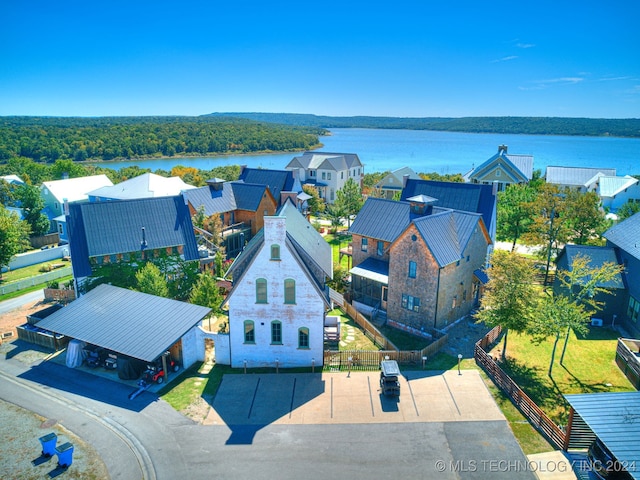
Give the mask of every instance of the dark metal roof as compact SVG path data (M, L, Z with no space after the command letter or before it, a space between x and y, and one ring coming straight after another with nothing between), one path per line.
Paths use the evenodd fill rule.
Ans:
M640 261L640 213L637 213L632 216L622 221L605 232L603 236L611 243Z
M185 191L183 195L187 201L191 204L196 211L202 206L204 207L204 213L208 216L221 213L233 211L237 208L236 201L231 182L226 182L221 185L222 189L218 189L212 186L206 186Z
M411 222L412 218L409 203L369 197L355 219L349 230L350 234L355 234L388 242L393 242Z
M182 196L90 203L73 203L69 205L69 215L68 220L73 271L76 277L90 276L91 272L89 257L112 255L120 253L130 253L140 251L142 239L142 230L144 226L147 250L179 246L184 246L184 259L189 260L198 259L197 245L189 212Z
M232 188L235 199L236 208L242 210L254 212L258 209L263 197L268 194L266 193L267 187L263 184L255 184L239 182L232 182Z
M389 265L388 263L372 257L369 257L355 267L350 270L351 274L370 279L388 286Z
M211 311L209 308L103 284L57 311L38 323L38 327L108 349L118 353L149 362L154 360L168 349Z
M558 256L557 263L559 269L563 269L567 271L571 271L573 267L573 262L576 257L580 256L589 258L589 262L588 266L591 268L597 268L601 267L606 263L619 264L615 249L612 247L579 245L566 245ZM613 279L605 283L597 285L598 287L607 288L625 289L622 273L618 273Z
M294 183L293 175L291 171L283 170L257 169L244 167L238 179L247 183L263 185L267 186L274 197L278 205L280 205L280 193L283 191L292 191Z
M636 465L635 469L629 472L633 478L640 479L640 443L638 439L640 435L640 392L615 392L565 395L566 399L574 410L586 423L596 436L600 439L616 458L620 462L624 465Z
M481 269L475 269L473 273L480 282L484 285L488 284L489 278L485 270Z
M454 182L445 182L422 180L408 179L401 195L401 200L405 201L409 198L421 194L439 199L433 204L436 206L458 210L483 214L482 215L485 225L488 231L492 231L493 214L496 207L496 196L494 195L492 185L488 185Z

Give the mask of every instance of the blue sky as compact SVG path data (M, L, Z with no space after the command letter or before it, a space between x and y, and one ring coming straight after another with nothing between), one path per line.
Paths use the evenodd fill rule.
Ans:
M0 115L106 116L111 115L198 115L213 112L282 112L340 116L363 115L425 117L438 116L551 116L605 118L640 118L640 2L625 0L591 1L408 1L242 1L89 0L75 1L9 0L0 3Z

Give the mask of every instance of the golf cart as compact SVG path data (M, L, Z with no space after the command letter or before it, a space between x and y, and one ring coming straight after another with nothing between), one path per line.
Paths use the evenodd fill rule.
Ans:
M147 367L142 376L143 381L148 384L154 383L161 384L164 382L166 376L163 365L163 358L166 358L166 366L169 371L177 372L180 368L177 362L176 362L167 351L163 356L158 357L155 361L147 365Z
M400 371L397 362L394 360L385 360L381 362L380 384L383 395L398 396L400 395L400 384L398 378L400 375Z

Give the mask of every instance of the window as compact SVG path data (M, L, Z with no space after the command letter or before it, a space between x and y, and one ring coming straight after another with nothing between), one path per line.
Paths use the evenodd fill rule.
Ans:
M244 343L251 344L255 344L255 333L254 322L250 320L245 320L244 323Z
M640 314L640 302L632 297L630 297L629 301L627 314L628 318L634 322L637 322L638 318Z
M266 279L260 278L256 280L256 303L267 303L267 283Z
M501 175L501 170L496 170L495 175L496 173L496 177L500 177Z
M309 329L305 327L303 327L298 329L298 348L309 348Z
M63 224L62 223L58 223L58 230L59 234L64 234Z
M271 260L280 260L280 247L278 244L275 244L271 245Z
M366 252L368 251L368 238L362 238L361 247L361 251Z
M344 179L344 171L339 172L341 173L341 179Z
M271 322L271 344L282 344L282 326L281 322L276 320Z
M316 176L316 172L314 170L310 170L309 172L309 176L311 177L315 177Z
M331 180L331 172L328 172L327 175L327 180Z
M416 278L417 269L417 265L416 262L412 261L410 261L409 264L408 277L411 278Z
M330 197L331 201L334 201L335 199L335 194L334 189L330 189Z
M414 297L410 295L404 294L402 296L402 300L401 307L414 312L419 312L420 303L420 299L418 297Z
M377 255L379 256L383 256L384 252L384 242L382 241L378 241L377 244Z
M322 172L322 179L325 180L326 178L326 172Z
M295 279L285 279L284 284L284 304L295 304Z

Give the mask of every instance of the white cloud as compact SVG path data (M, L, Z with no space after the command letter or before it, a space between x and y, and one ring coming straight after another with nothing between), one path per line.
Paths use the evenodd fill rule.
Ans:
M518 58L520 57L516 56L512 55L513 56L508 56L495 60L492 61L492 63L496 63L510 61Z
M535 44L523 43L520 42L516 43L516 46L520 48L527 49L527 48L531 48L535 47Z

